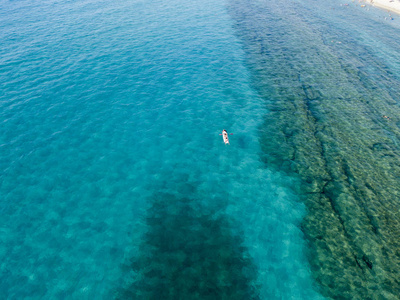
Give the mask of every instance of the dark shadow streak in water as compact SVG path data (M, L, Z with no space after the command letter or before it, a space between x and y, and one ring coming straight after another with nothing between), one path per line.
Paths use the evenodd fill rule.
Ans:
M132 283L118 292L117 299L258 299L256 279L256 269L248 255L240 235L233 234L231 225L228 219L222 215L217 216L204 209L199 209L195 199L180 197L166 193L164 194L157 194L151 199L151 205L147 212L146 224L147 230L143 237L139 255L132 260L130 267L136 274Z

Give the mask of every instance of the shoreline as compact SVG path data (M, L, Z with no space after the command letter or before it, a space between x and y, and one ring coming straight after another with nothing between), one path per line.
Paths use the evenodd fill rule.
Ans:
M366 2L371 5L379 8L387 10L390 12L392 12L400 15L400 0L367 0Z

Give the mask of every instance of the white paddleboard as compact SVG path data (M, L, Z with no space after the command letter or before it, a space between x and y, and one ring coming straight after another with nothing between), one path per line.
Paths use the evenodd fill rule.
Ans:
M222 134L223 140L225 144L229 144L229 140L227 131L224 129L222 132Z

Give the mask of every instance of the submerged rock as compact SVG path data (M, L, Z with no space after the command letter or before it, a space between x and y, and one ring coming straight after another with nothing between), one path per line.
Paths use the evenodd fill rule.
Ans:
M302 181L300 194L309 211L302 224L302 229L308 242L309 259L315 279L320 285L325 296L337 299L369 299L374 298L397 299L400 289L400 184L400 130L395 117L389 119L381 117L383 112L390 112L390 116L399 116L400 81L388 69L382 60L369 53L368 48L348 35L342 36L344 43L339 46L326 43L328 33L332 35L332 25L322 21L307 10L289 3L266 1L231 0L230 11L236 22L237 33L244 43L249 67L253 73L253 82L269 109L265 119L260 140L263 148L263 159L269 167L300 176ZM290 23L285 21L285 15L290 15ZM357 59L362 52L363 59Z

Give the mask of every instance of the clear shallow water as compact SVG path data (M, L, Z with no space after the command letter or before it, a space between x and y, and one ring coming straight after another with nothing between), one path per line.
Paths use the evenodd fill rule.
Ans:
M0 136L1 198L1 273L0 288L4 299L45 299L68 298L73 299L146 298L155 299L163 298L240 299L320 299L315 289L304 250L305 244L299 226L305 210L294 191L299 179L267 169L260 159L259 130L265 110L263 101L251 87L249 72L245 67L241 41L235 35L225 4L215 1L169 2L43 1L1 2L0 33L4 46L0 49L1 91L1 131ZM224 127L232 133L230 146L225 146L219 134Z
M317 290L328 296L349 298L379 296L390 298L397 286L397 196L398 120L398 21L387 22L383 11L317 1L276 2L272 1L174 1L153 2L59 1L2 1L0 8L0 97L0 204L0 290L4 299L108 299L112 298L187 299L323 299ZM225 146L219 134L223 128L233 133L230 146Z

